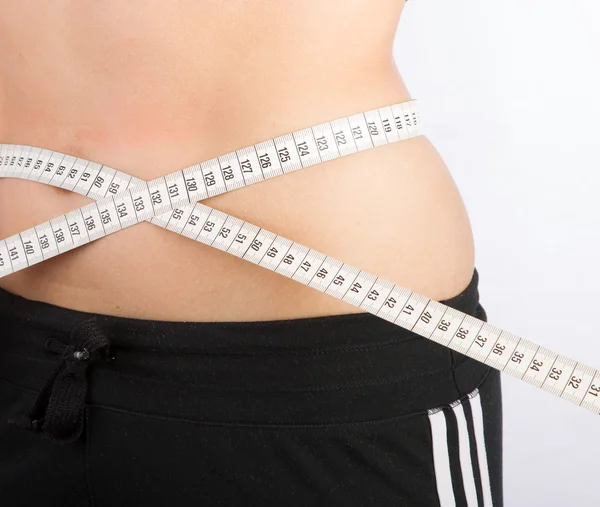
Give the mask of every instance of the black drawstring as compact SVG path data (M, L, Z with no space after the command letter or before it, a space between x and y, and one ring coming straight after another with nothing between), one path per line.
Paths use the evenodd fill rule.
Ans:
M26 414L9 420L9 423L26 428L30 428L42 433L44 437L56 442L63 443L72 442L78 439L83 431L85 402L87 395L87 369L91 362L102 360L111 360L109 349L110 343L99 327L94 317L81 323L72 331L69 344L53 338L47 340L45 346L50 353L63 355L61 360L53 372L38 396L32 409Z

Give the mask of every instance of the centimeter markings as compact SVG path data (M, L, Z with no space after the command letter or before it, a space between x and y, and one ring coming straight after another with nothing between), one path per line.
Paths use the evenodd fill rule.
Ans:
M600 413L600 371L572 360L454 309L254 225L199 203L192 206L178 207L150 220L172 231L254 263L349 303L397 325L511 375L593 412ZM102 225L103 235L95 229L82 211L85 207L71 213L80 214L82 222L62 223L70 214L32 229L37 240L34 244L30 230L17 235L24 255L31 255L29 247L35 244L42 250L50 250L41 257L46 258L70 249L60 245L70 239L73 244L84 231L88 240L111 233L111 212L121 213L125 211L113 202L114 208L101 211L100 202L88 205L97 207L95 218ZM11 167L35 148L7 145L0 150L0 176L15 176L55 185L67 170L67 163L74 167L78 162L86 169L93 163L50 152L50 158L38 164L38 170L49 166L52 157L61 158L59 168L50 175L31 177L32 171L25 175L14 170L9 172L2 168ZM60 186L93 197L101 198L112 188L118 190L129 186L146 192L143 204L152 203L153 181L147 184L123 173L104 167L102 182L93 176L93 166L87 178L97 188L92 191L75 183ZM127 205L135 207L136 193L117 194L127 199ZM159 196L170 195L169 180L165 180ZM219 158L229 158L250 155L246 149ZM187 185L186 191L196 197L195 190ZM118 218L122 229L127 214ZM224 182L227 168L220 164ZM142 210L138 209L137 221ZM42 229L50 224L50 230ZM320 140L315 136L315 144Z
M387 106L321 124L259 143L146 182L97 163L36 147L16 145L0 145L0 177L14 177L57 186L99 200L57 218L0 241L0 278L146 220L166 228L172 218L176 219L194 207L185 205L316 164L382 145L400 141L421 135L420 120L416 100Z

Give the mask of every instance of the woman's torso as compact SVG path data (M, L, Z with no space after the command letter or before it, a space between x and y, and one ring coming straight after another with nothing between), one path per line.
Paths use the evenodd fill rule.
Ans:
M392 58L392 44L404 1L381 0L375 9L368 0L221 1L209 0L98 2L67 0L28 2L2 0L0 12L0 142L39 146L99 162L147 180L254 143L343 116L411 99ZM426 137L422 136L335 160L210 199L205 203L435 299L445 299L457 294L470 282L474 263L471 230L463 204L443 161ZM116 315L168 320L263 320L354 312L360 310L252 264L144 223L0 280L0 287L26 297L82 310ZM87 199L56 188L26 181L2 179L0 183L0 238L4 238L87 203Z

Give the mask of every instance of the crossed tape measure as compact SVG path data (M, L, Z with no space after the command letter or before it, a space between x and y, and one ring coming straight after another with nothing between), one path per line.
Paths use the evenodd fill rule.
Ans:
M332 159L421 135L420 120L415 100L356 114L259 143L147 182L99 164L42 148L17 145L0 145L0 177L12 177L49 184L90 197L94 202L47 222L0 241L0 278L138 223L146 221L244 259L335 297L417 334L522 380L595 413L600 413L600 371L421 295L252 224L197 202L201 200Z

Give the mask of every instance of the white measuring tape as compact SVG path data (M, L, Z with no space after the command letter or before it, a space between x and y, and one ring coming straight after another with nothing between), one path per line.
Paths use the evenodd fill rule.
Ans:
M52 185L87 196L98 201L0 242L0 278L145 220L196 239L197 235L212 237L213 231L226 215L214 211L211 218L212 227L199 222L204 215L192 214L194 207L186 205L306 167L378 146L415 137L421 134L417 106L414 100L357 114L279 137L247 147L147 182L99 164L53 151L23 145L0 145L0 177L13 177Z
M16 145L0 145L0 177L13 177L49 184L94 198L95 202L16 235L0 241L0 278L145 220L259 265L351 304L401 327L536 386L544 390L596 413L600 413L600 371L563 356L480 320L247 222L195 202L292 171L349 154L420 135L420 122L415 100L357 114L269 140L213 159L147 182L93 162L35 147Z

